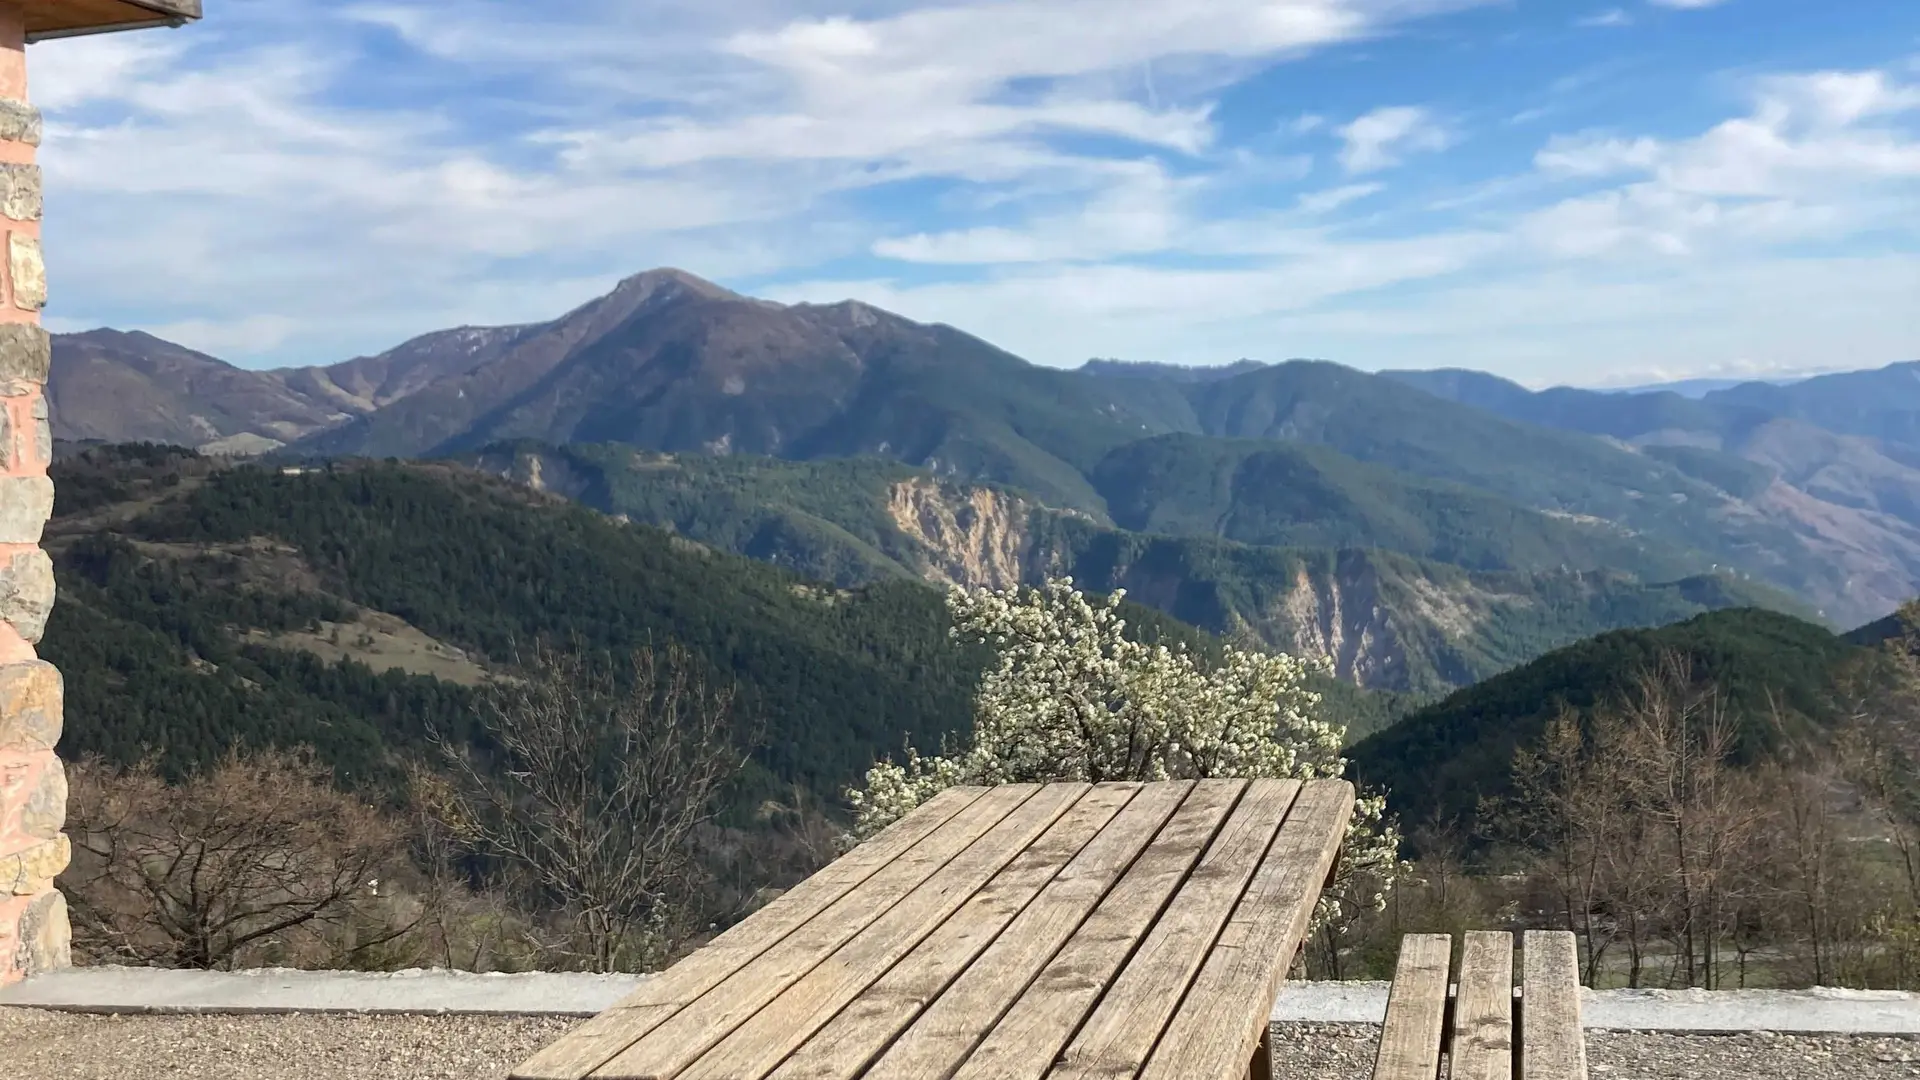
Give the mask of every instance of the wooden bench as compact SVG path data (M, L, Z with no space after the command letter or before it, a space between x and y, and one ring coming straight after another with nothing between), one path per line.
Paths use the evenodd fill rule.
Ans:
M1209 780L1156 783L1071 783L950 789L524 1062L511 1074L518 1080L1099 1080L1116 1077L1161 1080L1266 1080L1270 1010L1346 833L1355 793L1345 781Z
M1472 932L1465 934L1457 982L1449 985L1453 941L1449 935L1409 935L1403 939L1373 1075L1375 1080L1436 1080L1443 1054L1450 1059L1450 1080L1586 1080L1587 1072L1580 1014L1580 991L1575 940L1572 933L1529 931L1524 934L1521 978L1517 990L1514 981L1514 936L1503 932Z

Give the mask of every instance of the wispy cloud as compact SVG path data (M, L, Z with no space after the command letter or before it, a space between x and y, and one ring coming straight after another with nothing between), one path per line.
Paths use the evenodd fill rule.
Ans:
M1584 28L1614 28L1630 26L1633 21L1632 16L1624 9L1615 7L1577 18L1574 25Z
M1428 108L1414 106L1390 106L1379 108L1359 117L1337 130L1344 144L1339 159L1348 173L1372 172L1398 165L1409 155L1444 150L1454 142L1452 133Z

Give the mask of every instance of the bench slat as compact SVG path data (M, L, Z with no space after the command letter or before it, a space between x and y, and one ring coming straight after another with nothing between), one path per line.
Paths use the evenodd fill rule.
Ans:
M1151 929L1167 902L1182 883L1246 787L1245 780L1201 780L1158 837L967 1058L953 1080L1036 1080L1043 1076L1143 936Z
M1451 941L1450 935L1406 935L1402 942L1373 1074L1374 1080L1437 1080L1448 993Z
M1521 1006L1521 1080L1587 1080L1587 1071L1582 1024L1578 959L1574 934L1563 931L1527 931L1523 941L1523 976Z
M809 1046L799 1054L775 1075L782 1080L844 1080L856 1074L871 1080L918 1080L949 1075L991 1031L1037 975L1071 937L1163 828L1191 791L1191 782L1148 785L978 959L931 1003L863 1075L816 1064Z
M1465 934L1450 1048L1449 1080L1512 1080L1514 1052L1513 1037L1513 934L1504 932L1470 932Z
M1059 1080L1127 1074L1152 1051L1269 847L1301 786L1294 780L1255 780L1180 890L1168 912L1154 926L1048 1076ZM1241 1055L1242 1070L1248 1055Z
M983 810L978 804L988 789L980 786L944 790L892 825L793 888L661 974L644 982L626 997L527 1059L511 1073L513 1080L579 1080L636 1041L662 1019L715 986L953 820Z
M1353 806L1354 789L1346 781L1326 780L1305 783L1260 865L1141 1074L1143 1080L1235 1080L1246 1075L1260 1045L1267 1036L1273 1002L1305 934L1321 888L1331 870L1347 830Z

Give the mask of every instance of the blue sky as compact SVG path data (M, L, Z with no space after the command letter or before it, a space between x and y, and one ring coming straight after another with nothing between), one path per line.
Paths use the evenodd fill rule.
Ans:
M1539 384L1614 385L1688 376L1764 376L1920 359L1920 4L1904 0L953 0L935 5L899 0L211 0L201 25L33 45L33 94L47 114L49 325L139 327L248 366L333 362L446 326L549 319L641 269L670 264L776 301L861 299L921 320L949 322L1041 363L1071 365L1096 355L1197 364L1313 355L1366 368L1468 366Z

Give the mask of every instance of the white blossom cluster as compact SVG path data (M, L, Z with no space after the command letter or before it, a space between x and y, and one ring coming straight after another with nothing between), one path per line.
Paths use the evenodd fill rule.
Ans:
M923 756L909 748L905 763L882 762L868 771L866 787L852 791L857 837L870 836L944 788L956 785L1059 781L1144 781L1217 777L1307 779L1337 777L1345 771L1342 728L1315 717L1320 696L1306 689L1303 678L1317 665L1291 656L1228 648L1219 663L1205 667L1183 648L1143 644L1126 636L1118 590L1103 605L1090 602L1067 578L1035 589L949 591L954 636L990 645L998 657L976 692L972 742L952 756ZM1384 882L1394 875L1398 839L1386 824L1383 799L1359 799L1342 860L1342 879ZM1332 894L1322 905L1323 917L1339 914Z

